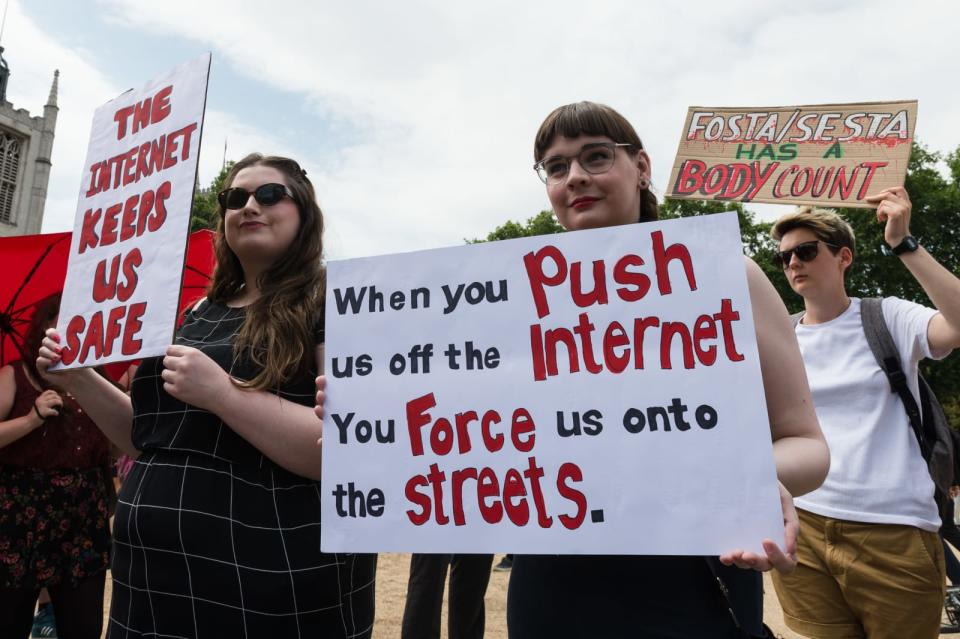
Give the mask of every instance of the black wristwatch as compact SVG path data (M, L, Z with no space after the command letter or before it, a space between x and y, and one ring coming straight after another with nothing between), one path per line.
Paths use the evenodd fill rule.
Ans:
M900 244L894 247L888 249L890 254L899 256L904 253L916 251L920 246L918 241L912 236L909 235L904 237Z

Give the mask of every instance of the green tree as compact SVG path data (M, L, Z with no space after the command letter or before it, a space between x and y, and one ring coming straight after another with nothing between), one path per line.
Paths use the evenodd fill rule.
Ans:
M197 188L194 195L193 205L191 210L190 233L202 229L215 230L218 222L217 201L217 195L223 188L224 181L234 162L228 161L211 183L209 188L205 189Z
M905 185L912 202L911 231L931 254L952 273L960 273L960 147L946 155L930 151L922 145L913 144ZM854 229L857 238L856 257L847 285L848 293L855 296L895 296L929 306L932 302L900 260L882 252L884 226L878 223L873 209L839 209ZM953 425L960 427L960 356L956 354L939 362L927 360L920 367L946 409ZM947 167L947 176L938 167L942 162Z
M960 148L945 155L930 151L920 144L913 144L905 185L913 203L911 231L931 254L952 273L960 273ZM841 208L837 211L851 224L856 235L856 258L846 281L847 294L857 297L895 296L928 306L932 303L914 278L898 259L882 252L884 226L878 222L873 209ZM955 355L939 362L926 360L920 367L947 411L953 425L960 427L960 356ZM772 223L761 223L756 226L759 233L757 251L753 255L780 293L790 311L795 312L803 308L802 298L791 290L781 270L773 266L769 256L777 247L768 233ZM940 169L941 162L948 168L947 176Z
M706 215L729 211L735 211L738 217L745 254L760 260L763 254L770 250L770 244L767 238L769 234L769 224L765 224L759 221L754 213L748 210L739 202L712 201L677 199L666 199L659 207L659 215L660 219L682 218Z
M552 211L545 210L532 217L527 219L525 223L520 223L510 220L495 229L483 239L466 240L467 243L477 243L534 236L565 232L563 228L557 221Z

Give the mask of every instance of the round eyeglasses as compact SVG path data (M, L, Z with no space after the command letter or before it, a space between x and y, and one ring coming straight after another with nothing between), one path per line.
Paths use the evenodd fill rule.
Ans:
M553 156L537 162L533 167L542 182L548 185L554 185L565 181L569 173L572 160L576 160L583 170L591 174L601 174L611 169L614 163L616 155L616 147L634 147L635 145L627 143L597 142L584 145L575 156Z

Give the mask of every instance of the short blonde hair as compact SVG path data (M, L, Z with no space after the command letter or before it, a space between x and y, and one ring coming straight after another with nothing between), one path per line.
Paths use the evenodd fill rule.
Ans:
M802 206L778 219L773 225L770 232L773 239L779 242L786 233L798 228L807 228L820 240L826 243L838 247L827 246L834 255L844 246L851 251L851 257L855 256L855 234L850 224L832 209L815 208L811 206ZM853 262L844 270L844 276L848 275Z
M846 247L850 249L851 253L855 254L855 234L849 223L833 210L804 206L779 218L773 225L771 229L771 236L779 242L785 234L797 228L807 228L822 241L841 247Z

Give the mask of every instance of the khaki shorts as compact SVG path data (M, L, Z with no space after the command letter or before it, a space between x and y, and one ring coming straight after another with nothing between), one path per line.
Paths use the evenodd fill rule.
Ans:
M945 570L942 544L938 535L912 526L855 522L828 518L798 509L801 527L798 543L798 564L795 571L785 576L774 571L772 576L787 626L799 633L816 638L924 639L938 637L945 594Z

